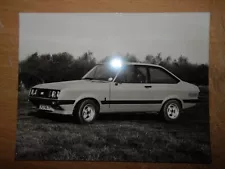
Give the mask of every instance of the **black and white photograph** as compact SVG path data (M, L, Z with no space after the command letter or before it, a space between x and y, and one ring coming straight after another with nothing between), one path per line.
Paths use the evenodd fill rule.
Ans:
M15 156L15 160L40 160L125 162L192 163L211 164L211 156L208 73L209 65L210 12L178 12L176 13L19 13L19 50L17 122Z

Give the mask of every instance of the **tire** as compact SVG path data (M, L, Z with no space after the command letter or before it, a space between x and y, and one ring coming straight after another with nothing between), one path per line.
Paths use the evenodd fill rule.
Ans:
M176 100L170 100L168 101L164 104L162 109L160 113L162 118L167 122L173 122L178 121L179 118L182 111L182 108L180 103Z
M88 99L83 101L77 106L78 107L74 109L73 116L75 117L75 121L81 124L92 124L95 120L96 119L99 112L99 106L92 100Z

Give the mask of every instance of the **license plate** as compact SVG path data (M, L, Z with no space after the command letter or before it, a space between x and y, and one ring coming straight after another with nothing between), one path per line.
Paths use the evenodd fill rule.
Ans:
M40 105L39 108L40 109L42 110L53 111L53 108L51 106L45 105Z

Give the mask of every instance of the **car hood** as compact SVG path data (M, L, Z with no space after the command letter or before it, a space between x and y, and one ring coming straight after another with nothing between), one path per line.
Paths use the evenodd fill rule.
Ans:
M83 87L88 86L93 86L93 84L105 83L109 83L106 81L90 80L74 80L72 81L66 81L58 82L48 83L40 84L33 87L35 88L52 89L56 89L60 90L66 88L71 88L81 86Z

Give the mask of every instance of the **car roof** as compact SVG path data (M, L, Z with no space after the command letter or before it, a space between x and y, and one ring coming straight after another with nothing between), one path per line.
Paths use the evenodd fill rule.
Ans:
M154 64L147 63L133 62L125 62L125 64L130 65L137 65L148 66L152 66L161 67L161 66Z
M123 62L123 64L128 65L134 65L147 66L161 67L162 67L162 66L155 64L146 63L136 62ZM98 63L101 64L107 64L108 62L104 63Z
M123 62L123 64L128 65L135 65L148 66L157 67L161 68L165 70L170 74L176 78L180 81L182 81L179 77L174 74L173 73L162 66L155 64L146 63L136 62ZM106 63L100 63L96 65L110 64L109 63L109 62L104 62Z

